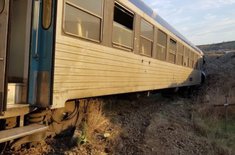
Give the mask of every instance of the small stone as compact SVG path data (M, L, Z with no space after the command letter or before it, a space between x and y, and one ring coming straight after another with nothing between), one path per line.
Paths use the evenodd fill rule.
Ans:
M107 153L103 152L101 152L100 155L109 155Z
M210 97L211 96L207 95L205 97L205 102L208 103L210 102Z
M104 137L107 138L108 138L112 135L109 133L104 133Z

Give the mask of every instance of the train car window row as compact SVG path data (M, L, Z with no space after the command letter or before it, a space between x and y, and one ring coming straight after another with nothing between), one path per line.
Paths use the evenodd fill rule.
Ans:
M112 37L113 43L114 45L119 46L130 49L133 49L133 40L134 32L133 28L134 22L134 14L132 13L128 10L120 5L116 3L115 2L114 11L113 28L113 39Z
M152 55L153 44L154 36L154 26L147 22L146 20L142 19L141 22L141 27L140 44L140 53L147 56L151 57Z
M103 0L85 0L87 1L81 0L67 0L65 6L64 29L65 33L93 41L99 42L101 41L101 37L102 31L101 32L102 27L103 11Z
M140 21L140 33L139 46L140 54L160 60L165 61L182 66L198 69L200 67L198 63L199 59L199 55L185 46L174 38L170 36L168 40L168 34L153 25L146 20L142 18ZM103 13L103 6L104 0L66 0L65 4L64 25L64 29L65 33L78 37L89 40L97 42L101 42L102 35ZM134 22L135 16L133 12L115 1L114 6L113 24L112 35L112 43L114 47L119 47L123 49L129 50L133 50L134 46ZM44 22L48 26L49 20ZM156 31L156 41L154 37ZM52 16L49 13L48 16ZM48 10L50 8L45 8ZM155 45L155 48L152 46Z

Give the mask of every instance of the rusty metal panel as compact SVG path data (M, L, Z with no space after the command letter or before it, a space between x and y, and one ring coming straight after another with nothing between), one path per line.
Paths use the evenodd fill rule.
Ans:
M49 72L45 71L40 71L42 72L35 72L35 83L36 85L34 93L34 104L40 107L48 107L50 104L50 91L49 84L50 78L49 80L50 75L49 77Z

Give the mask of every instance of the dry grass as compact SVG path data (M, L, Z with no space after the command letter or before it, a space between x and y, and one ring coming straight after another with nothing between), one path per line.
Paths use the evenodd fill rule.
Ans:
M199 135L206 137L210 140L212 144L219 146L227 153L224 154L235 154L235 107L231 107L233 106L227 108L227 121L225 121L226 113L225 107L216 107L213 105L222 105L226 103L226 98L223 91L220 90L222 89L214 89L214 90L208 93L209 95L210 93L210 99L203 103L195 106L195 112L193 115L193 122L195 130ZM228 97L228 103L232 103L234 96L230 94Z
M93 99L89 100L82 100L80 104L82 105L83 109L84 116L83 117L82 123L81 123L77 132L77 136L79 137L78 143L82 144L83 143L85 144L81 146L81 150L82 150L84 146L85 150L89 150L86 148L92 146L91 154L104 154L110 150L106 150L107 146L105 145L108 145L118 136L120 132L120 128L111 123L109 117L105 116L104 111L102 111L106 108L104 108L105 104L104 100L98 99Z

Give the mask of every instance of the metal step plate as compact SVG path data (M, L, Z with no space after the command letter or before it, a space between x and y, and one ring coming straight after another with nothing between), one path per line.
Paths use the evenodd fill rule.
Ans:
M0 143L6 142L12 140L26 136L37 133L45 131L48 129L48 126L37 124L32 124L32 125L16 128L8 130L0 131Z
M0 115L0 119L11 118L9 117L23 116L27 114L32 110L34 109L30 109L30 105L28 104L10 104L8 105L7 106L7 111L3 114L5 115Z

